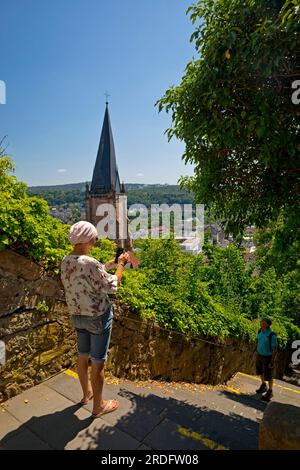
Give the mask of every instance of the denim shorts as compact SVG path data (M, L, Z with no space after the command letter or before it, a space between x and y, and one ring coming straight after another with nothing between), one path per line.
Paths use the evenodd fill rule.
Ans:
M97 363L104 362L107 358L108 349L110 341L112 328L112 322L114 314L112 307L110 307L104 314L95 317L84 315L72 315L71 319L77 333L77 341L78 355L90 356L92 362Z

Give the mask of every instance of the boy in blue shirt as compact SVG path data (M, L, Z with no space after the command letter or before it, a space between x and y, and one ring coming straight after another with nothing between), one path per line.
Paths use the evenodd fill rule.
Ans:
M268 401L273 397L273 372L274 364L277 353L277 337L270 327L272 322L269 318L265 317L261 320L261 327L258 332L257 339L257 347L256 370L257 375L261 376L262 383L260 387L255 391L258 393L265 393L261 400ZM267 388L266 381L268 381L269 389Z

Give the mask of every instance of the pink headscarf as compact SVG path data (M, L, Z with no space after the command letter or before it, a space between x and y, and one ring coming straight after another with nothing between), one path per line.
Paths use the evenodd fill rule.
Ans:
M95 238L98 238L98 235L96 227L92 224L86 221L79 221L71 226L69 234L68 239L72 245L80 244L83 243L87 243L91 241Z

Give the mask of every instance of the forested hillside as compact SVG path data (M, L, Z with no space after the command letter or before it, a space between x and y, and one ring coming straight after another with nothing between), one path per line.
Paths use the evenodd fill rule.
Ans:
M182 189L177 185L167 185L150 184L146 185L140 184L125 184L125 187L128 199L128 206L139 203L148 206L152 204L163 204L161 203L172 204L174 203L183 204L193 203L194 199L194 195L186 190ZM30 195L40 197L46 200L50 206L58 206L66 204L74 203L84 206L85 188L85 183L77 183L73 184L52 186L44 186L30 187L28 191Z

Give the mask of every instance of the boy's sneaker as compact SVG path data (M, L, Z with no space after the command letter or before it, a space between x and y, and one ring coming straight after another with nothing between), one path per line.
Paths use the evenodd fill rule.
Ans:
M260 387L258 387L260 388L256 390L256 394L257 393L261 394L267 392L267 387L266 383L262 383Z
M273 396L273 393L271 389L269 389L263 397L262 395L262 400L268 402L270 401Z

